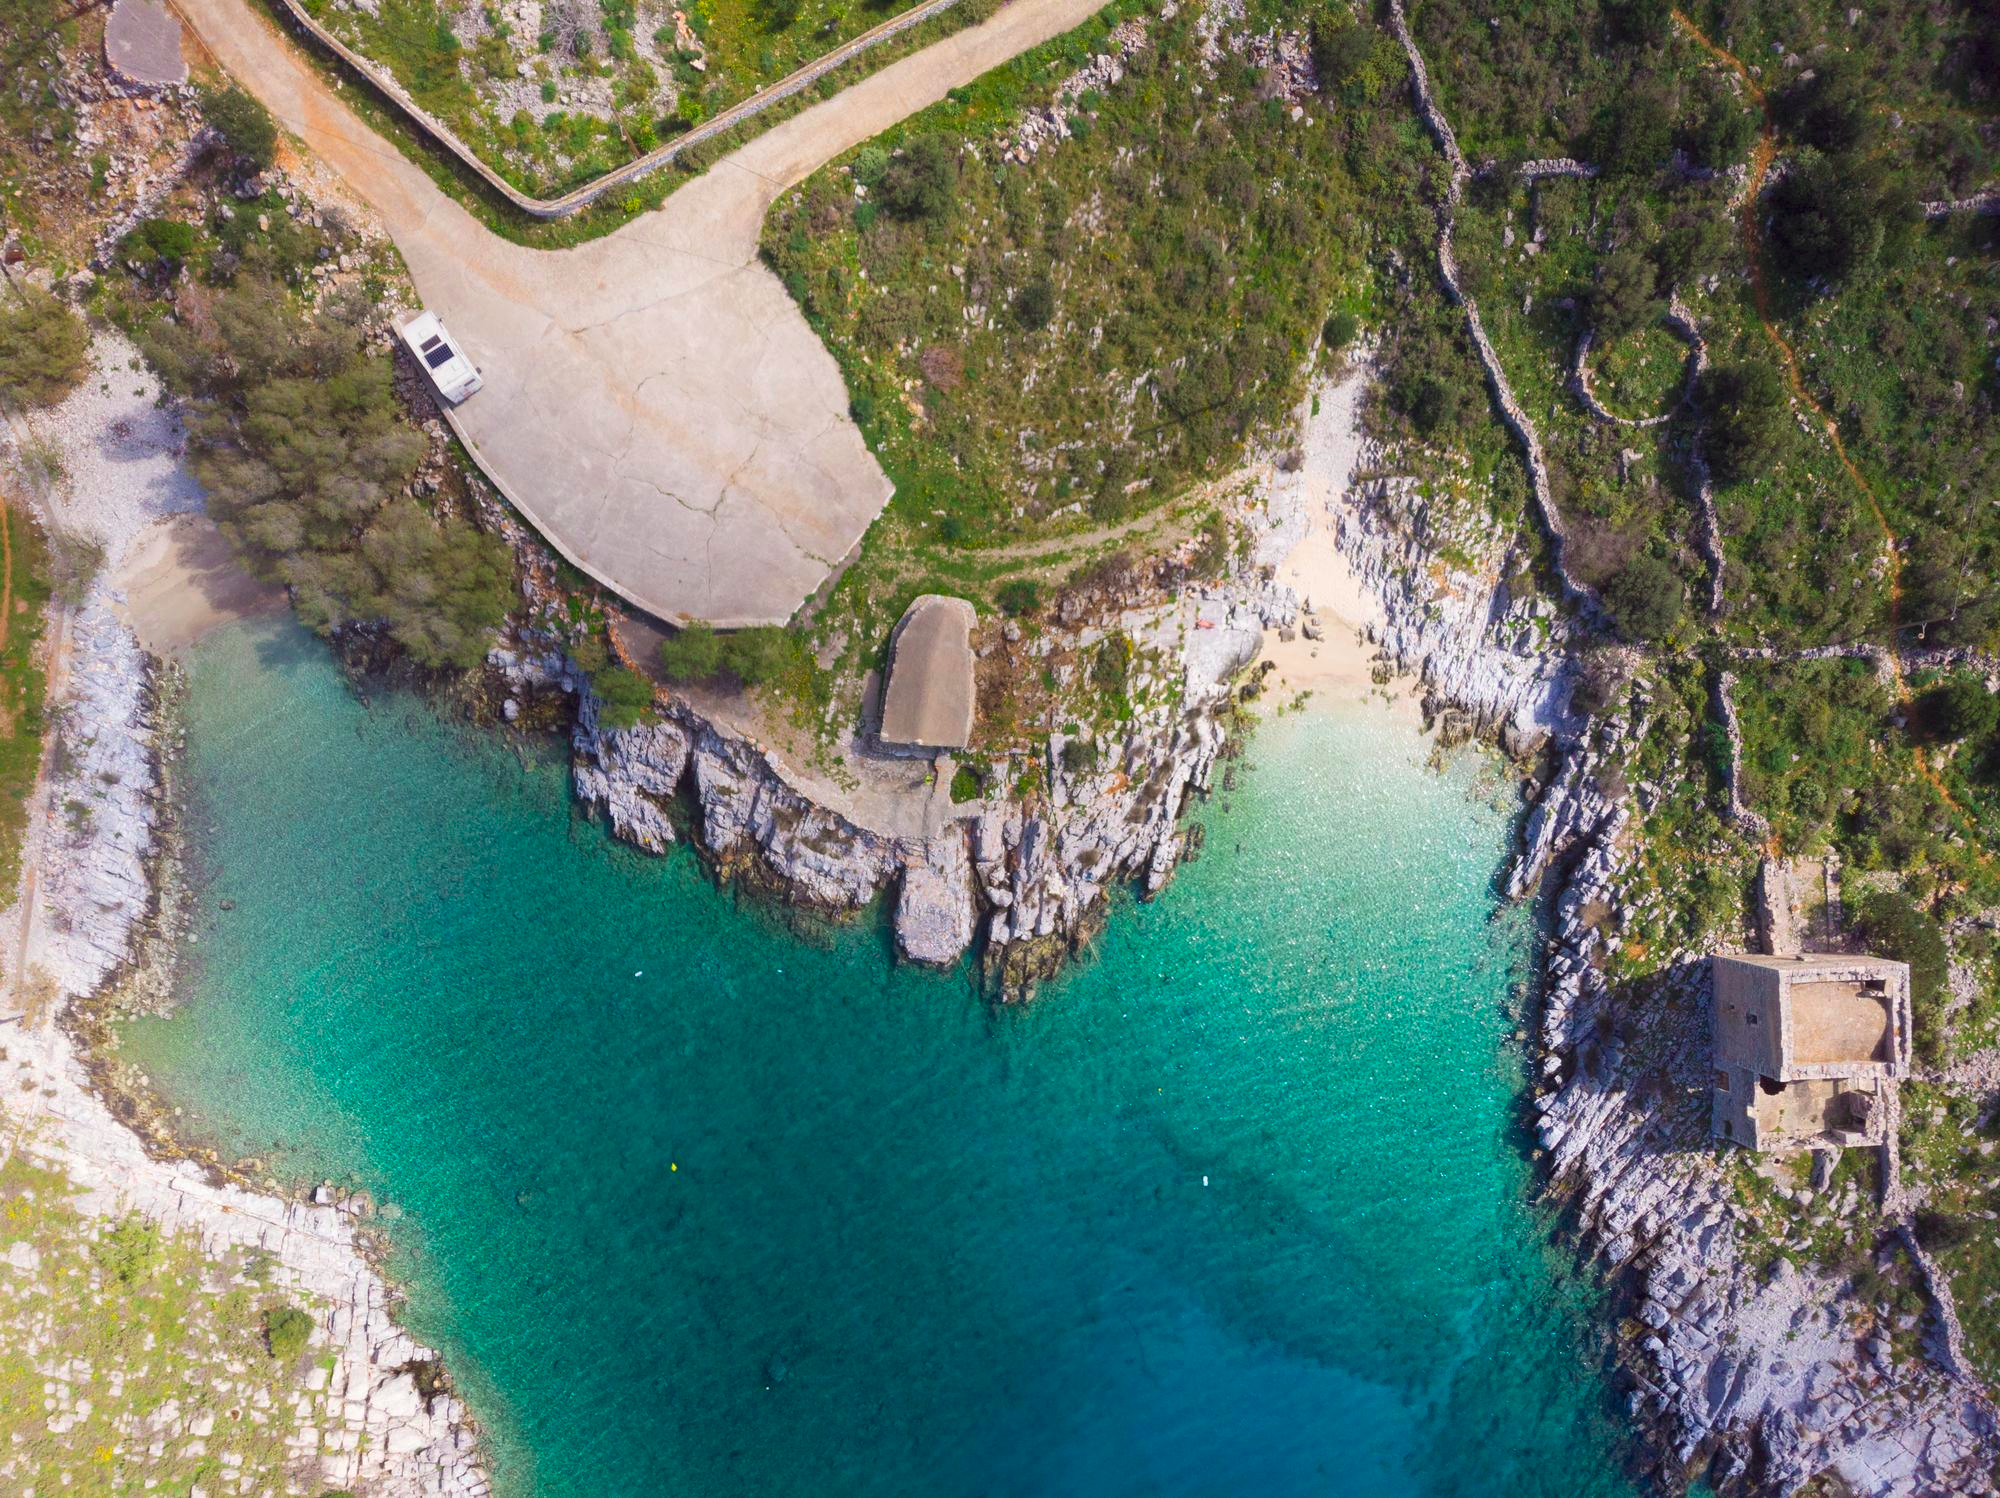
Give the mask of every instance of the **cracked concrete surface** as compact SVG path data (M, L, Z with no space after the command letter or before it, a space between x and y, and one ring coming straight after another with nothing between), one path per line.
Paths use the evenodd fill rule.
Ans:
M451 415L454 427L502 491L578 567L639 607L675 622L692 617L732 626L785 621L856 544L892 491L846 413L847 395L836 364L756 251L761 224L775 197L829 160L1021 52L1085 22L1102 0L1012 0L991 18L886 67L759 136L671 195L662 208L588 244L556 251L531 250L496 237L362 122L247 0L177 0L177 7L218 61L347 181L384 220L427 308L439 314L482 372L485 388Z

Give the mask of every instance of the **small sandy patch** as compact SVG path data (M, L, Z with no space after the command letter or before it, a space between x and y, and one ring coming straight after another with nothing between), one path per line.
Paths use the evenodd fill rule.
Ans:
M1281 700L1309 691L1317 705L1350 702L1385 692L1374 680L1376 646L1364 638L1364 630L1380 628L1385 621L1379 604L1367 591L1335 544L1335 527L1330 508L1345 493L1359 461L1361 448L1360 409L1368 378L1357 370L1321 393L1317 407L1303 422L1301 438L1303 502L1307 523L1305 533L1279 565L1277 581L1294 589L1302 604L1295 638L1286 641L1278 630L1267 630L1262 655L1276 667L1266 687ZM1388 693L1407 698L1406 686L1391 686Z
M205 516L182 514L152 523L136 538L110 581L115 592L125 595L121 611L146 649L156 655L179 655L213 628L235 619L284 607L285 591L254 579L235 562L229 543Z

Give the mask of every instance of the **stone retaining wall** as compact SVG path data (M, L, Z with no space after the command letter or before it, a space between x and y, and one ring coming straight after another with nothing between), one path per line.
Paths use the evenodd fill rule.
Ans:
M1538 514L1552 543L1553 560L1567 599L1590 617L1601 611L1594 590L1579 581L1570 570L1566 556L1568 533L1553 498L1547 461L1536 428L1519 403L1487 335L1475 299L1464 291L1453 248L1453 223L1455 208L1471 173L1450 124L1435 99L1426 65L1407 24L1401 0L1390 0L1391 26L1406 54L1412 70L1412 91L1420 112L1446 158L1451 172L1445 197L1438 206L1440 272L1452 301L1464 310L1470 334L1504 420L1522 446Z
M297 0L279 0L289 18L301 31L361 77L423 135L450 154L520 212L542 220L560 219L583 209L613 188L630 184L674 162L684 151L714 138L779 101L797 94L837 67L895 35L954 7L960 0L928 0L881 23L813 61L783 79L662 146L575 189L551 199L533 198L511 185L472 151L455 133L415 102L399 83L320 24Z

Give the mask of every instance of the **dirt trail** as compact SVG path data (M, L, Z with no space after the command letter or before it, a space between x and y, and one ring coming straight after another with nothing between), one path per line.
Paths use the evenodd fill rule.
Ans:
M1757 313L1763 332L1776 352L1790 392L1818 417L1835 456L1866 501L1884 539L1887 554L1888 618L1891 632L1890 660L1898 703L1906 706L1913 700L1896 639L1900 630L1902 554L1899 540L1876 493L1847 452L1837 422L1804 385L1796 353L1775 324L1764 262L1759 206L1762 187L1777 153L1777 129L1769 96L1740 60L1712 40L1681 10L1674 9L1673 18L1695 42L1735 73L1761 112L1762 122L1744 191L1740 227ZM1913 747L1915 767L1969 834L1969 846L1983 866L1992 866L1995 856L1977 843L1978 823L1944 783L1921 744Z
M1739 59L1706 36L1686 14L1676 8L1672 13L1676 21L1694 41L1737 75L1763 117L1758 142L1752 156L1744 193L1740 225L1759 321L1767 338L1777 352L1786 381L1794 396L1817 415L1838 460L1865 498L1888 546L1891 625L1895 625L1900 597L1901 556L1896 537L1876 494L1846 451L1838 424L1804 385L1796 352L1778 329L1773 314L1763 258L1759 206L1762 187L1777 153L1777 131L1769 95Z

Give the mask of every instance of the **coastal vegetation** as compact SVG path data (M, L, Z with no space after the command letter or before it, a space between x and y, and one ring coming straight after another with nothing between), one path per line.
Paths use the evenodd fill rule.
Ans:
M1336 43L1346 71L1337 91L1312 89L1297 33L1283 51L1205 42L1201 12L1120 0L1069 35L1030 51L824 168L778 202L765 224L764 254L843 367L857 423L895 484L894 496L830 596L812 610L807 639L839 679L838 716L913 596L932 591L964 596L1038 638L1047 619L1219 575L1234 549L1214 493L1254 449L1283 439L1326 338L1351 343L1370 295L1366 259L1395 243L1418 216L1358 214L1362 191L1406 191L1421 170L1401 123L1400 76L1372 26ZM989 750L1026 753L1052 730L1117 700L1084 663L1051 657L1046 670L982 684L978 733ZM1439 388L1477 391L1476 378L1450 371ZM1289 19L1266 6L1259 25Z
M539 8L540 30L531 36L516 29L519 13L472 0L391 0L367 9L311 0L304 6L315 19L394 78L416 104L444 125L514 187L541 197L575 188L665 144L909 7L900 0L870 0L849 6L830 0L705 0L682 7L632 0L553 0ZM946 13L954 26L990 13L991 5L968 0ZM902 49L885 46L864 65L873 67Z
M71 1203L76 1189L67 1178L10 1150L0 1167L0 1272L7 1277L7 1293L0 1297L0 1478L21 1492L221 1489L227 1477L246 1491L289 1493L301 1428L336 1419L304 1353L313 1318L279 1298L269 1284L271 1264L254 1252L207 1256L192 1235L169 1234L136 1215L110 1222L85 1215ZM283 1326L288 1357L267 1356L266 1327Z
M202 318L158 319L141 327L142 344L171 391L188 403L191 470L207 492L209 512L256 573L287 585L300 618L323 633L356 624L379 628L421 668L464 668L478 662L509 606L513 562L504 545L462 517L428 508L406 492L427 449L393 394L389 360L365 346L366 303L354 296L328 295L305 309L275 280L247 274L202 306Z
M0 292L0 409L53 405L60 400L81 380L87 369L88 332L81 319L41 287L10 287L11 296Z
M0 888L15 889L20 881L22 848L30 803L40 773L46 718L47 667L43 649L47 605L52 595L50 559L42 531L26 508L7 501L0 503L0 665Z

